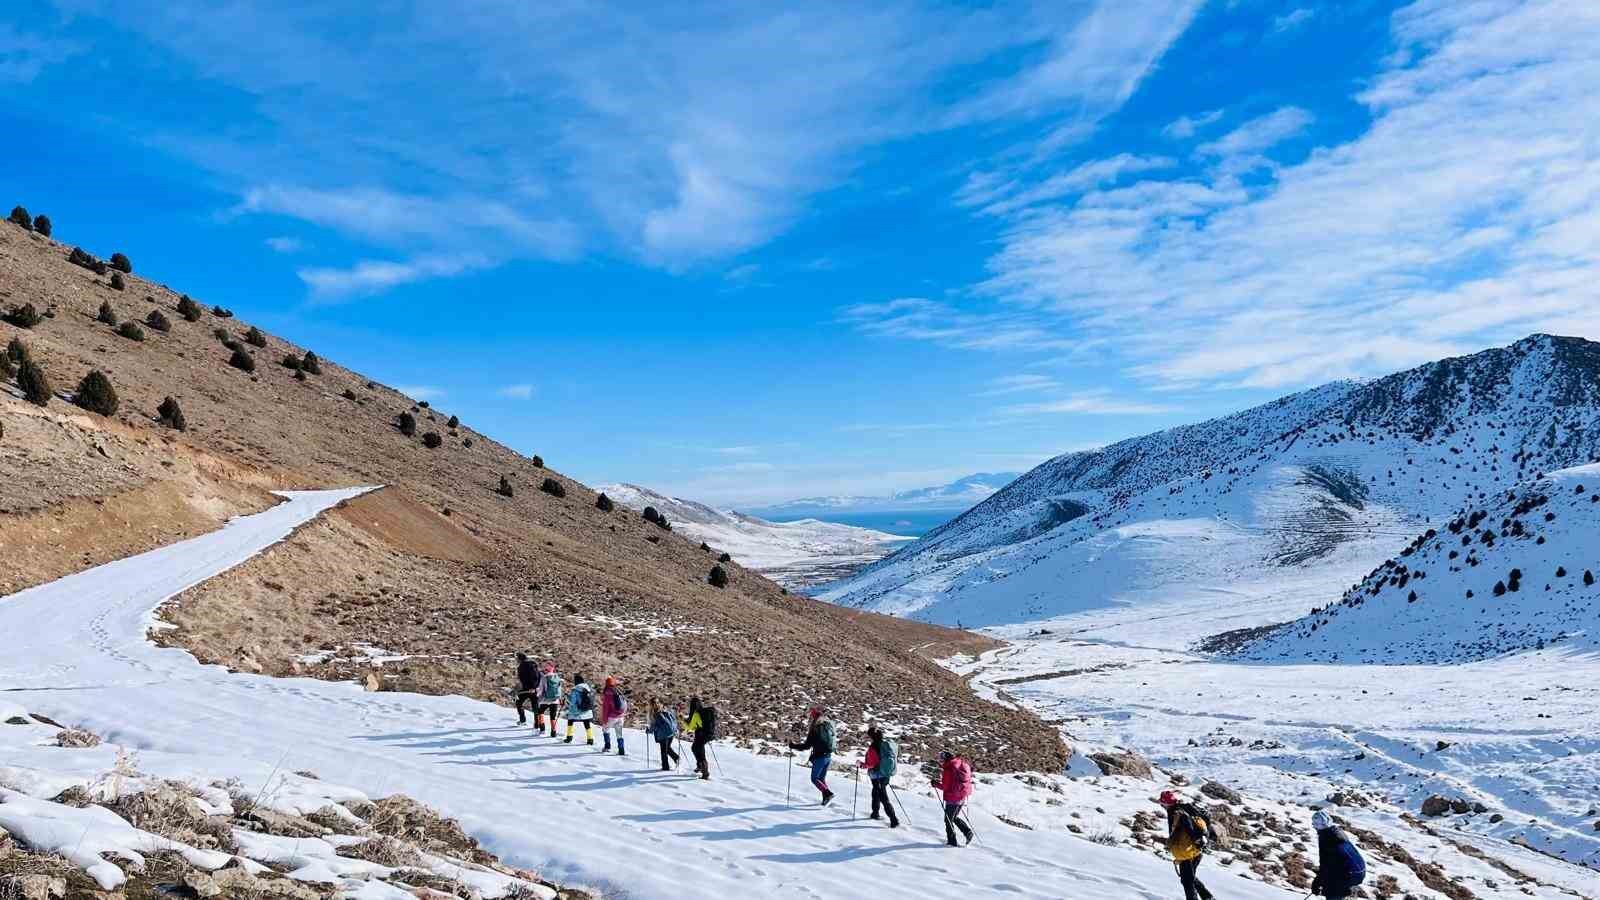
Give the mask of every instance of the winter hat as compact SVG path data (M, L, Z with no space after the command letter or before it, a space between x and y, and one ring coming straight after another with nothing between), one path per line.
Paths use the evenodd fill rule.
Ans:
M1318 810L1314 812L1311 820L1313 828L1318 831L1326 830L1334 826L1328 813L1322 810Z
M1172 791L1168 790L1162 792L1158 801L1163 807L1172 807L1178 805L1180 799Z
M548 674L554 674L556 670L555 664L551 662L547 662L544 666L544 672Z
M525 652L516 652L516 659L520 661L527 661L527 656Z
M822 717L824 713L823 708L819 705L810 707L809 711L808 711L810 718L815 719Z
M946 749L947 750L941 750L939 754L939 759L942 761L948 761L954 758L955 754Z
M575 674L573 678L574 684L576 685L585 683L585 679L583 675L579 674Z
M604 686L609 688L610 687L614 687L616 684L615 678L611 676L607 676L604 681Z

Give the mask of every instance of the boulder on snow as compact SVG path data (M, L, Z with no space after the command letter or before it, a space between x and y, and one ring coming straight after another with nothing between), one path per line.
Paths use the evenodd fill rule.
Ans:
M1232 804L1242 804L1242 798L1239 793L1218 782L1212 781L1205 781L1199 789L1202 794L1213 799L1225 801Z
M1439 795L1431 795L1424 800L1421 807L1421 811L1425 816L1434 817L1446 815L1451 811L1452 804L1449 799Z
M1099 768L1104 775L1119 775L1147 779L1154 778L1153 768L1149 762L1135 753L1126 750L1117 753L1106 752L1090 754L1088 758Z
M1450 811L1456 814L1467 814L1473 812L1473 806L1469 801L1459 798L1454 798L1450 800Z

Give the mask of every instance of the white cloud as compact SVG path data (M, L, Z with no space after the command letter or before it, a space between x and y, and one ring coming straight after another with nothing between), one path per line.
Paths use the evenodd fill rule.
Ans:
M446 391L440 387L424 385L402 385L394 387L396 391L417 401L431 401L445 397Z
M1005 406L996 411L1002 416L1017 417L1063 414L1114 415L1158 414L1171 412L1172 408L1168 406L1121 398L1104 391L1076 393L1050 400Z
M1058 389L1062 384L1054 377L1038 374L1019 374L997 378L990 381L988 389L977 394L980 397L991 397Z
M1170 123L1162 129L1162 136L1175 140L1185 140L1191 138L1200 130L1220 120L1224 116L1225 110L1218 109L1191 116L1182 116Z
M1163 387L1192 385L1285 388L1350 375L1374 374L1445 355L1513 340L1535 330L1600 335L1593 285L1600 282L1600 144L1593 140L1593 123L1600 120L1600 5L1574 0L1463 6L1443 0L1423 0L1394 15L1395 42L1402 48L1357 96L1373 117L1369 128L1346 143L1315 149L1303 162L1271 169L1265 183L1246 187L1222 165L1193 176L1156 178L1100 189L1012 217L980 292L1007 302L997 313L962 312L975 318L1028 308L1038 328L1104 342L1132 361L1131 371ZM1306 118L1280 109L1207 146L1208 159L1248 158L1299 132Z
M491 261L482 255L465 254L457 256L426 256L404 261L363 260L348 268L308 267L297 270L297 274L311 290L315 298L333 300L372 294L405 284L428 279L453 276L488 267Z
M1196 153L1202 156L1231 160L1256 157L1283 142L1304 134L1313 122L1313 116L1304 109L1290 106L1281 108L1269 114L1250 120L1217 140L1202 144L1196 148Z
M1125 176L1168 168L1176 165L1176 161L1166 157L1143 157L1125 153L1110 158L1086 162L1067 172L1051 176L1037 184L1025 189L1017 189L1009 197L999 198L996 191L987 192L994 200L983 207L983 212L992 215L1003 215L1023 208L1117 182Z
M1290 31L1301 27L1315 15L1315 9L1302 7L1276 17L1271 24L1272 31L1279 33Z
M1066 349L1075 346L1025 314L1008 312L976 313L960 311L946 304L921 298L901 298L883 303L858 304L841 310L841 320L863 333L875 336L930 341L952 348L975 350L1025 349L1030 350Z
M306 248L303 240L290 236L277 236L268 238L264 242L272 251L282 254L294 254Z
M525 400L532 398L536 389L534 385L526 383L505 385L497 390L497 395L505 398Z

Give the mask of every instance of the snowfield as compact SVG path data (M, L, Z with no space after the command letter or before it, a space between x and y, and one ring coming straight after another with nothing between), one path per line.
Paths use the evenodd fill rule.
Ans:
M914 538L864 528L810 519L787 522L774 522L731 510L720 510L698 502L676 498L630 484L610 484L598 488L617 503L639 512L650 506L665 515L674 530L709 545L716 554L726 552L741 565L754 570L793 590L842 577L893 552Z
M625 759L538 738L514 725L510 709L460 698L365 692L357 685L254 676L201 665L182 650L157 648L144 638L162 601L253 556L329 507L366 489L284 493L284 503L213 533L102 566L0 599L0 633L15 636L0 664L6 706L100 733L109 743L90 752L40 746L37 738L8 738L0 781L7 828L21 835L50 833L49 819L67 814L39 801L105 773L118 749L138 754L141 772L178 779L238 778L293 804L297 795L321 807L332 784L372 796L401 791L452 816L504 861L568 884L597 886L609 896L645 898L696 896L964 898L990 896L1119 900L1172 897L1175 881L1170 863L1143 852L1098 845L1062 832L1016 828L988 815L984 788L975 796L973 816L980 842L958 851L942 847L937 805L908 765L899 784L911 826L895 831L849 817L847 788L829 810L807 803L804 772L794 773L796 804L785 806L785 759L719 746L717 779L708 783L653 770L638 755L646 747L636 729L627 738L635 756ZM312 849L283 848L281 864L309 880L339 879L351 896L386 896L350 886L361 871L326 872L327 856ZM1214 870L1208 879L1220 897L1283 900L1289 892ZM124 833L108 835L97 848L134 842ZM327 782L281 774L313 770ZM275 848L262 845L247 850L268 859Z

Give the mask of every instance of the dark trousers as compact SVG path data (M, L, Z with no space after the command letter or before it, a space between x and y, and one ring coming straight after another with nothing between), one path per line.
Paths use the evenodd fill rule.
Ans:
M527 710L537 712L539 706L535 694L532 690L520 690L516 696L516 709L519 719L519 723L526 723L525 705Z
M696 761L696 767L702 778L710 779L710 770L706 755L706 746L710 743L710 738L703 738L697 735L692 742L691 748Z
M672 739L658 740L658 745L660 750L661 766L662 770L666 770L677 764L680 756L672 749ZM669 758L671 764L669 767Z
M880 813L880 808L886 812L888 820L891 824L897 824L898 820L896 814L895 808L888 794L889 779L871 779L871 816L876 819Z
M944 822L947 838L947 842L952 845L956 845L956 828L960 831L969 844L973 835L972 829L960 815L964 808L964 804L956 803L944 803Z
M559 704L556 702L540 702L537 708L538 714L544 716L548 723L550 737L556 736L556 717Z
M1195 858L1176 863L1181 883L1185 892L1185 900L1210 900L1212 894L1199 880L1197 876L1197 869L1202 857Z

